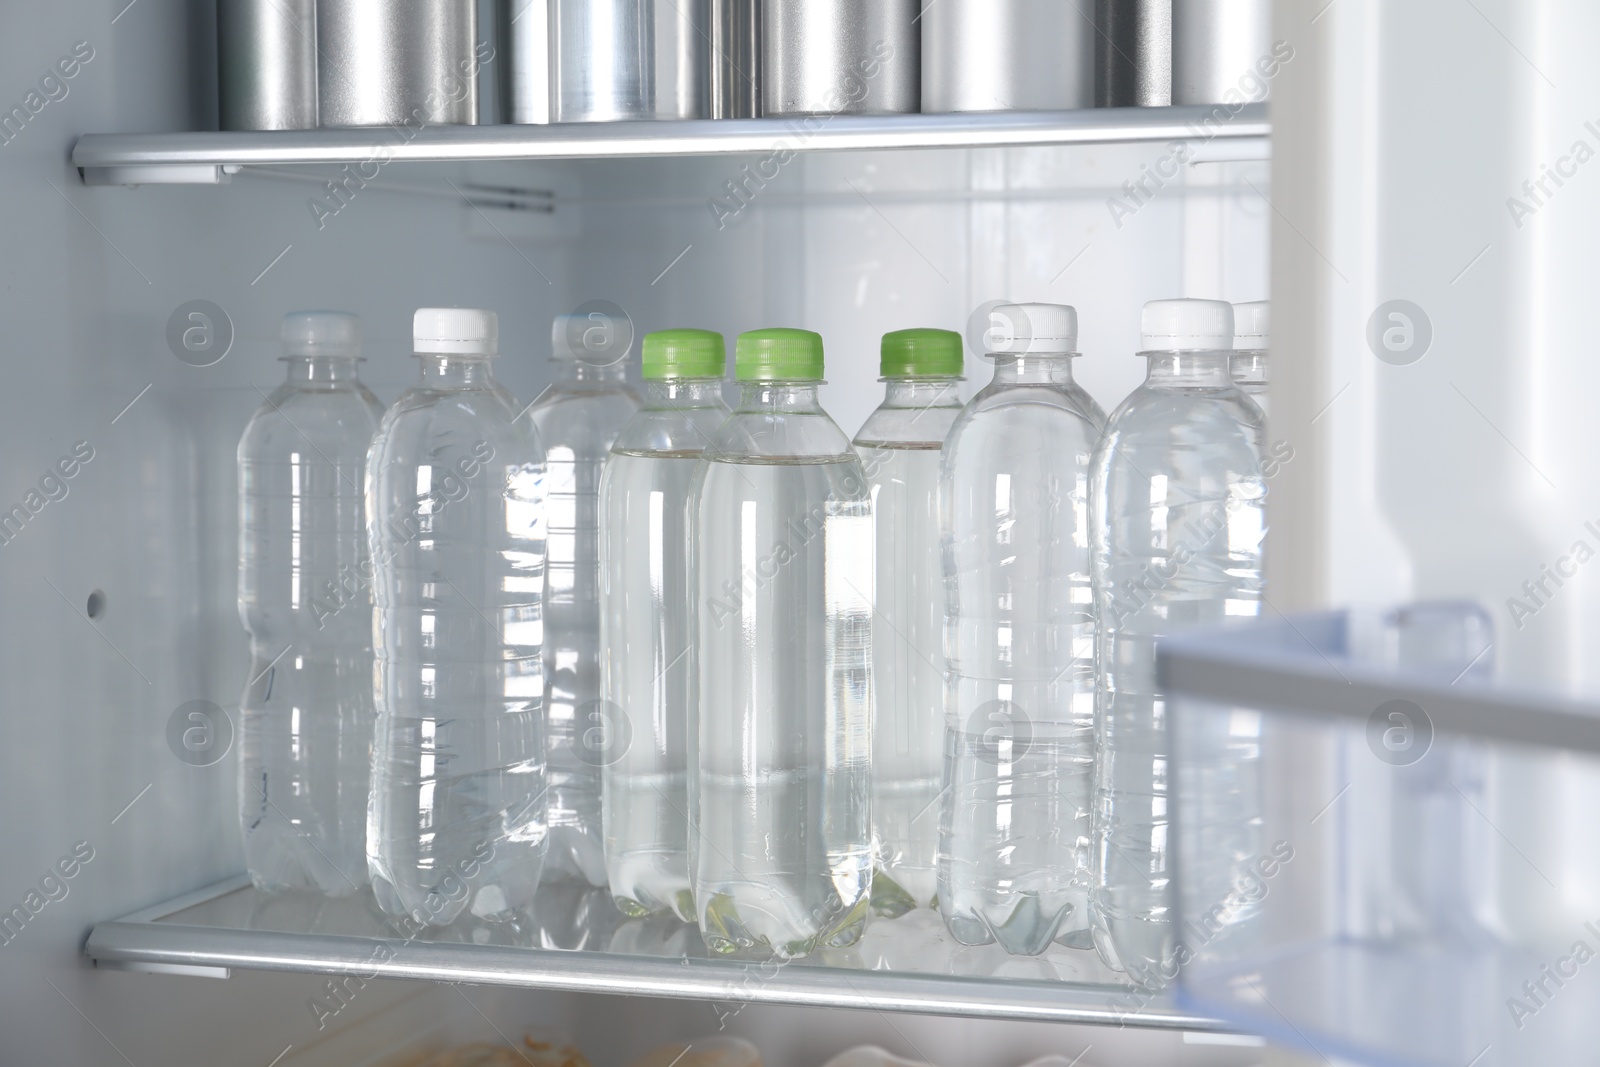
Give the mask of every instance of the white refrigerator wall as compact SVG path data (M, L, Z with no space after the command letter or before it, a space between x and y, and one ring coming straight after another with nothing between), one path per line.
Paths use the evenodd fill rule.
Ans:
M1443 597L1475 599L1493 614L1501 677L1594 699L1600 692L1600 565L1600 483L1592 460L1600 447L1594 331L1599 280L1593 245L1600 212L1600 78L1591 46L1600 34L1600 8L1580 0L1340 0L1326 4L1279 0L1278 33L1294 43L1300 57L1285 70L1274 105L1278 225L1273 234L1277 382L1271 434L1291 442L1296 456L1272 486L1268 593L1279 610ZM1471 887L1486 926L1559 941L1600 909L1600 869L1570 842L1588 837L1599 796L1590 777L1507 758L1481 765L1480 827L1499 871L1493 885Z
M229 981L95 972L80 954L89 927L239 872L233 753L208 768L180 762L168 734L186 702L207 700L233 715L247 662L235 607L234 443L251 411L281 378L276 336L283 311L331 306L361 313L368 341L364 378L388 402L410 381L409 313L421 304L485 305L502 316L501 379L526 401L544 385L550 317L594 299L622 305L641 331L684 324L736 331L772 324L817 328L828 342L828 407L852 433L878 401L877 339L884 330L927 325L963 329L974 306L995 298L1073 302L1083 323L1079 375L1109 409L1138 381L1137 310L1145 299L1185 293L1247 301L1267 295L1268 188L1265 162L1208 162L1169 182L1134 213L1114 213L1106 201L1170 150L1166 146L817 156L794 161L722 229L709 205L746 159L389 168L339 201L302 174L245 174L223 187L84 188L66 158L78 133L202 129L213 125L211 4L205 0L92 0L67 5L0 0L0 108L22 110L0 141L0 287L9 387L0 392L0 512L17 516L0 545L1 674L8 741L0 770L0 912L23 909L0 949L0 1063L269 1063L283 1052L309 1056L350 1023L417 994L410 983L372 983L324 1029L310 1005L326 980L302 975L237 975ZM1082 1062L1246 1063L1252 1054L1183 1044L1180 1037L1035 1027L1010 1050L1098 1048ZM224 359L204 368L179 359L168 339L169 319L192 300L215 304L233 339ZM599 1039L622 1002L497 993L505 1025L563 1017ZM474 186L553 192L553 212L467 205L459 193L494 200ZM851 1015L848 1030L892 1044L918 1020ZM704 1006L648 1006L645 1015L676 1012L680 1032L699 1029ZM974 1037L958 1058L986 1064L989 1045ZM792 1034L800 1024L771 1021L772 1034ZM422 1026L403 1006L385 1016Z

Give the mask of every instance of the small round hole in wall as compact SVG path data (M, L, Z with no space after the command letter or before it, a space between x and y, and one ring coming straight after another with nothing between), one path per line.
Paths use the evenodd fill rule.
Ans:
M89 619L97 619L104 614L106 606L106 598L103 591L96 589L89 594L86 605L86 613Z

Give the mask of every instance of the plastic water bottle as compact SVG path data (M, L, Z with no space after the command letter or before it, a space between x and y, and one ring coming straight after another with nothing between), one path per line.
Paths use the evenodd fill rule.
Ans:
M1089 946L1090 812L1092 788L1095 619L1092 614L1087 507L1089 468L1098 430L1061 386L1061 367L1076 347L1077 320L1074 308L1027 303L996 309L1015 328L1005 337L990 336L995 377L963 410L946 441L940 482L950 688L946 703L945 798L940 828L939 906L950 934L966 945L998 942L1013 955L1042 954L1054 940L1076 948Z
M548 509L548 568L546 573L544 647L550 846L545 881L578 880L594 886L607 885L601 810L601 768L607 756L604 738L608 724L601 693L600 630L599 483L613 440L639 407L639 398L625 382L624 362L632 343L632 326L624 319L600 311L589 315L558 315L552 327L554 382L535 400L530 413L545 448Z
M1231 375L1241 391L1251 398L1264 413L1268 411L1270 328L1270 301L1261 301L1233 305L1235 320L1233 346L1235 351L1231 359Z
M371 446L367 501L368 533L374 565L377 726L368 834L369 864L378 903L385 911L438 927L468 916L494 923L525 924L546 852L541 593L545 555L542 449L531 421L490 373L499 335L494 312L436 307L415 312L414 339L422 380L391 405Z
M625 915L638 916L670 910L686 923L696 921L688 871L688 737L691 698L693 615L690 605L689 501L702 452L730 413L721 395L727 355L722 335L703 330L671 330L646 335L642 345L642 371L647 389L645 404L618 435L604 469L600 486L602 692L607 720L581 750L598 754L603 770L603 818L607 875L613 899Z
M860 429L854 442L865 468L873 505L876 569L876 610L872 625L873 651L872 823L876 861L872 900L875 913L894 916L916 907L928 907L935 900L943 746L945 670L943 646L944 604L937 498L941 447L961 408L962 338L957 332L913 328L883 336L880 369L886 385L885 400Z
M1147 380L1114 412L1095 457L1091 512L1096 610L1100 621L1097 721L1095 945L1105 961L1144 985L1160 985L1172 979L1175 945L1170 919L1167 706L1156 684L1154 651L1158 638L1188 627L1211 625L1258 614L1261 601L1265 484L1260 467L1261 413L1229 377L1234 327L1232 306L1217 301L1167 300L1146 304L1142 324Z
M873 557L871 504L866 477L848 439L817 403L823 368L821 337L802 330L762 330L740 336L735 353L740 403L708 447L697 477L695 533L698 636L696 751L691 753L691 878L701 933L713 953L793 957L823 946L851 945L860 937L868 911L873 865L869 819Z
M247 865L257 889L315 889L330 895L351 894L367 884L365 826L372 737L372 643L368 559L362 508L367 447L382 415L381 405L358 379L361 343L358 317L340 312L299 312L285 316L281 330L287 377L251 418L238 447L239 507L238 612L251 640L251 665L241 701L240 814Z

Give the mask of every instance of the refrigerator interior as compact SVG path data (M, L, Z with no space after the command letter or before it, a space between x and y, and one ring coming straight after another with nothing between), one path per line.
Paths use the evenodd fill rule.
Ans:
M503 354L495 373L525 403L547 382L550 318L595 300L624 308L638 331L692 325L733 334L765 325L805 326L824 335L829 368L823 403L848 433L878 404L877 343L882 332L916 325L966 330L972 310L993 299L1071 302L1081 318L1079 377L1108 411L1139 381L1138 308L1147 299L1179 295L1246 301L1268 296L1269 161L1219 145L1120 221L1107 202L1171 151L1165 144L800 154L731 218L713 208L752 157L389 166L336 201L325 184L338 168L249 169L222 186L84 187L67 154L79 133L212 128L212 21L206 0L145 0L41 5L3 0L5 91L29 116L0 146L6 255L0 269L12 384L0 398L0 511L21 505L27 518L0 543L0 593L11 638L0 647L10 737L0 796L6 810L4 907L25 902L62 857L76 853L80 867L0 949L5 1063L385 1063L408 1035L435 1042L544 1025L579 1039L596 1063L623 1063L656 1040L715 1032L718 1015L702 1003L371 981L332 1019L313 1009L326 977L236 972L230 980L98 972L80 952L89 927L241 872L233 756L201 768L176 758L171 737L193 700L235 712L248 657L236 610L235 443L250 413L281 378L276 331L284 311L328 306L360 313L367 341L363 378L386 403L411 381L409 314L418 305L484 306L500 313ZM955 1067L1012 1064L1049 1052L1091 1063L1251 1064L1261 1049L1171 1033L751 1005L727 1021L779 1067L807 1067L860 1042ZM205 366L179 342L193 301L205 301L222 358ZM35 113L28 93L73 49L91 56ZM971 360L969 390L987 380L987 366ZM66 455L79 459L71 478L52 473Z

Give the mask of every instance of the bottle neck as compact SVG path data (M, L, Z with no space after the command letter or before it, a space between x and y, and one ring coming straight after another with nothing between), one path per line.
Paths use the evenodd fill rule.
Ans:
M821 383L817 381L740 381L739 411L744 412L757 412L813 414L821 413L818 390Z
M593 364L577 359L552 359L551 363L555 366L555 379L558 383L567 384L602 385L617 385L624 384L626 380L625 362L621 361L601 366Z
M718 406L722 400L722 378L693 379L677 378L677 379L646 380L646 405L653 408L695 408Z
M491 357L479 354L447 354L419 353L417 357L421 366L421 381L424 386L437 389L471 389L484 387L492 382Z
M1148 361L1146 386L1160 388L1226 387L1231 385L1230 363L1234 353L1230 350L1197 350L1193 351L1154 351L1143 353Z
M1070 376L1071 354L1063 353L1031 353L1022 355L993 355L995 370L992 384L1008 385L1057 384L1062 380L1063 371Z
M883 406L890 408L915 408L960 407L959 385L960 379L956 377L885 378L885 398Z
M284 358L287 368L287 381L291 384L313 387L353 382L358 380L359 357L349 356L290 356Z

